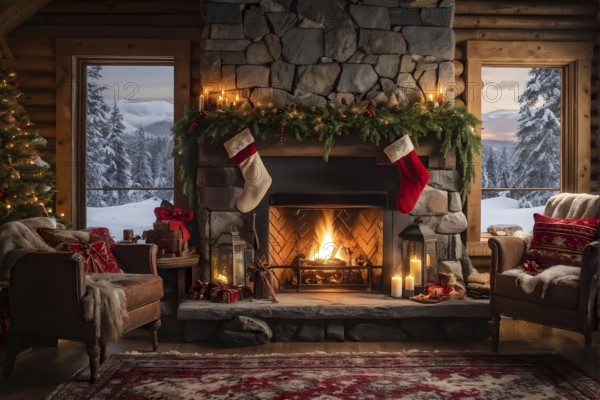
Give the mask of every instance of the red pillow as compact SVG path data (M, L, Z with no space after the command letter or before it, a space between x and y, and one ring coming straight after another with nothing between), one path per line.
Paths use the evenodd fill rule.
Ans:
M580 267L582 262L582 257L584 249L588 244L598 239L598 226L600 219L592 218L573 220L561 219L549 217L535 213L534 218L533 238L526 256L527 261L534 261L545 267L559 264Z
M97 240L86 244L77 242L68 244L68 250L82 254L84 261L84 269L86 273L119 273L121 272L115 260L105 242L101 240Z
M80 252L86 260L86 272L121 272L112 251L117 246L110 234L108 228L98 228L88 228L76 231L70 230L41 228L37 230L39 234L46 243L58 250L66 250ZM106 252L107 261L102 260L104 256L98 255L100 261L105 262L106 266L102 268L105 271L95 271L94 262L87 256L83 253L93 251L88 248L94 245L96 246L94 251L99 254ZM100 241L105 244L104 250L100 249L96 243Z

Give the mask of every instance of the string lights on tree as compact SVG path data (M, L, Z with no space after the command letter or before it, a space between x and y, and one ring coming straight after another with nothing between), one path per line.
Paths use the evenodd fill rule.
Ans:
M15 72L7 72L4 65L0 64L0 186L0 224L8 221L37 216L48 216L52 211L49 205L52 201L53 191L52 185L53 177L49 164L42 160L39 154L38 147L46 144L46 140L40 136L38 131L30 120L27 111L18 103L18 99L22 94Z

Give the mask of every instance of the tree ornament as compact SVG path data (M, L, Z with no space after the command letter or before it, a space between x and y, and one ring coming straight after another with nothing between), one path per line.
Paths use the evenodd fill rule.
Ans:
M14 171L11 171L10 176L9 174L10 179L14 181L18 181L21 177L20 173L16 170L12 170Z
M20 129L22 130L26 128L26 125L21 123L20 125L19 123L19 129Z
M284 136L285 128L286 126L284 122L280 122L279 126L279 130L280 136L279 135L278 145L283 145L284 143Z
M0 190L0 197L1 199L4 195L4 191Z
M7 115L9 116L6 116L4 120L5 120L5 122L9 123L13 123L17 120L11 115Z
M7 143L6 142L5 148L8 150L12 150L15 146L13 142L12 141Z
M11 85L18 89L19 87L20 89L20 83L18 81L14 80L10 82Z

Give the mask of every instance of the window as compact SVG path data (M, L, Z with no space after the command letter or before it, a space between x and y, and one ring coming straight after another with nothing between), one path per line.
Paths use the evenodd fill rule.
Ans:
M533 212L542 213L548 199L560 191L561 68L489 67L483 66L482 71L483 84L481 108L482 114L482 129L481 180L482 190L481 213L481 231L486 232L488 226L495 224L517 224L529 232L533 227Z
M123 78L109 79L109 68L120 66L129 68L145 66L154 68L163 67L171 68L173 101L172 119L182 118L186 106L190 106L190 42L186 40L98 39L56 39L57 72L56 76L57 90L56 116L57 126L56 150L57 164L57 174L56 213L77 228L87 226L87 206L88 194L94 193L113 198L123 191L132 196L139 195L140 199L151 194L163 194L172 190L174 203L185 207L188 203L182 192L180 182L176 179L171 183L154 183L149 187L132 181L131 186L109 185L87 186L88 180L86 174L87 152L86 148L87 122L85 116L87 112L87 105L85 100L87 95L87 73L84 69L90 66L101 66L105 81L96 83L108 85L107 90L103 90L102 99L126 98L131 95L136 85L125 87L125 80L139 83L141 75L132 80ZM148 214L146 210L140 215L127 214L123 219L128 228L140 220L149 226L154 219L151 209ZM142 101L157 97L138 95ZM126 111L117 105L125 120ZM114 82L119 82L118 95ZM176 168L171 176L179 176ZM144 131L147 137L151 127ZM117 231L112 233L118 237L121 233ZM142 189L147 189L146 194L142 195ZM109 108L113 108L115 104L108 104Z
M86 119L84 124L86 129L85 142L86 161L85 166L86 176L85 195L86 201L85 226L106 226L117 238L124 229L132 228L137 233L150 228L154 208L160 205L161 200L173 201L174 165L172 154L173 144L170 130L173 124L173 65L111 65L109 60L106 64L84 63L80 71L86 83L85 99L86 113L79 116Z
M590 191L590 164L591 148L590 129L591 97L590 93L591 77L591 62L593 45L589 43L559 42L512 42L490 41L468 41L466 55L466 80L467 84L466 101L467 109L481 120L483 107L482 95L485 67L508 67L541 68L560 71L561 78L560 109L560 139L559 144L560 172L558 189L563 192L575 192L584 193ZM480 245L482 226L482 198L487 196L486 192L495 193L491 190L482 190L481 167L478 178L471 184L471 193L467 200L466 209L468 225L466 235L469 253L483 251ZM552 182L544 186L540 192L551 192L554 188ZM504 211L493 212L506 223ZM481 166L485 160L479 157L474 161ZM542 106L536 102L534 110ZM477 133L482 134L479 126ZM496 187L486 189L504 189ZM499 190L496 194L503 192Z

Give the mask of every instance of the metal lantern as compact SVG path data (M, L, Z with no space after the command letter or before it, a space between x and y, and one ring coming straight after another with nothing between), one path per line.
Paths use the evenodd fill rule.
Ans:
M230 286L245 286L246 282L246 269L245 258L246 242L240 237L239 232L236 226L232 226L229 232L224 232L219 235L217 242L211 246L211 281Z
M437 236L435 232L427 226L418 222L408 226L404 231L399 234L401 241L404 282L405 288L405 293L411 295L411 288L417 293L427 293L427 286L437 283Z

